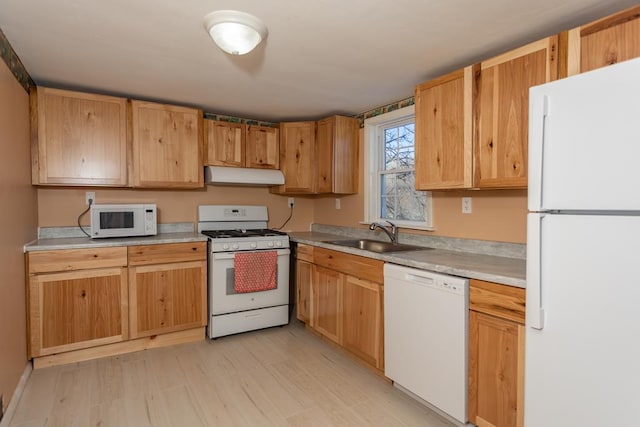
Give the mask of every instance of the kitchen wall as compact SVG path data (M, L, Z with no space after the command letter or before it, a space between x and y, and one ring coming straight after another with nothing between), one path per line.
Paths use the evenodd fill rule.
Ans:
M463 191L433 192L434 232L402 230L404 232L442 236L516 243L526 243L527 190L497 190ZM359 194L340 197L341 210L335 209L335 197L325 197L317 200L314 206L314 222L333 225L365 228L357 223L364 218L363 176L360 176ZM472 214L461 214L461 197L472 197ZM363 166L363 131L360 130L360 165L361 171Z
M78 216L85 208L85 191L90 190L96 192L96 203L157 203L159 222L164 223L186 222L197 223L197 206L203 204L233 204L266 205L269 211L269 227L274 228L280 227L289 215L287 197L271 194L267 188L259 187L207 186L201 190L168 191L164 190L149 190L84 188L39 188L37 192L38 196L38 225L42 227L63 226L76 226ZM295 204L292 218L283 229L289 231L308 231L313 217L314 202L311 198L295 197ZM81 218L81 224L88 225L90 222L88 213Z
M4 62L0 60L0 232L0 270L2 275L0 281L0 394L4 394L4 401L7 405L27 365L26 344L25 280L23 246L36 237L37 215L37 206L36 191L31 185L29 119L29 101L27 92L16 79Z
M526 243L526 213L527 201L526 190L496 190L492 191L467 191L433 192L434 232L409 231L422 234L517 243ZM270 194L267 188L208 186L203 190L181 191L114 189L108 190L95 189L97 203L134 202L150 202L158 204L160 223L180 222L197 222L197 205L202 204L263 204L269 207L270 227L279 227L288 216L287 197ZM358 224L364 217L363 177L360 175L359 194L340 196L341 210L334 209L336 196L295 196L294 216L283 229L289 231L308 231L311 223L317 223L353 227L364 227ZM42 227L75 225L79 214L86 208L84 194L87 189L39 188L38 193L38 225ZM461 197L472 197L473 214L461 214ZM363 133L361 129L360 134L360 169L363 164ZM88 214L80 220L83 225L89 225Z

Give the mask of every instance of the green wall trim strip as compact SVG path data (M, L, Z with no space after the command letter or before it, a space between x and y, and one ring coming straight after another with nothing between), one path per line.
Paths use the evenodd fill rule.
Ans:
M204 112L203 114L205 119L208 119L233 123L237 123L244 124L251 126L278 127L280 125L277 123L261 121L236 117L211 113Z
M355 118L359 119L362 127L364 126L364 120L373 117L415 104L415 99L413 96L384 106L376 108L354 116Z
M34 82L21 61L0 28L0 56L17 80L28 93L31 87L35 86L35 82Z

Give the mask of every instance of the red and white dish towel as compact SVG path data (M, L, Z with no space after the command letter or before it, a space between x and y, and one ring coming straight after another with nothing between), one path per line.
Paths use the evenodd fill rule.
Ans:
M234 289L236 293L242 293L255 292L275 289L277 286L277 251L262 251L256 252L236 253L234 257L235 278Z

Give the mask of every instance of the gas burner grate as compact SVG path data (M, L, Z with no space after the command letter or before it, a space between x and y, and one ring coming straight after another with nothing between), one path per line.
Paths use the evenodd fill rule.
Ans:
M287 234L280 231L268 229L251 229L247 230L241 229L235 229L233 230L203 230L202 234L215 239L220 238L222 239L227 238L250 237L265 237L282 236Z

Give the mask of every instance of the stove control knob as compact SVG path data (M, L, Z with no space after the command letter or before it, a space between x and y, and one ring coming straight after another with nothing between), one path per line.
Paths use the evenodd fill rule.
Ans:
M258 245L254 242L251 242L250 245L251 248L256 248L257 246Z
M232 249L238 249L239 247L240 246L236 243L235 243L233 244L232 245Z
M282 242L281 241L277 241L276 244L277 247L281 247L282 246Z
M229 249L229 245L225 243L225 244L222 245L223 250L227 250Z
M267 243L268 248L269 247L273 247L274 246L274 242L270 241Z

